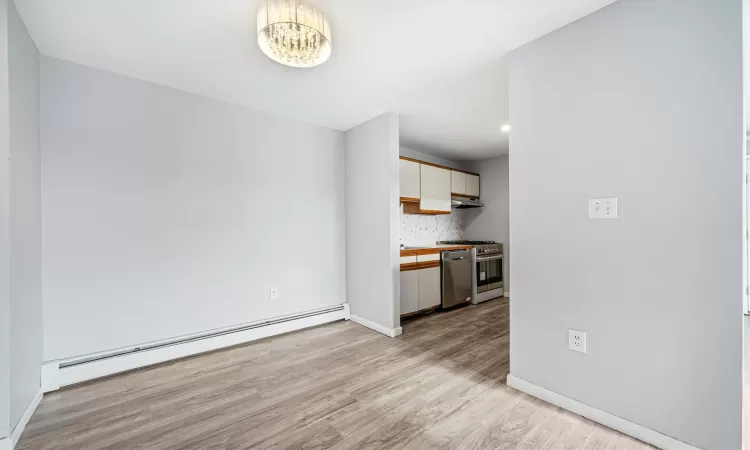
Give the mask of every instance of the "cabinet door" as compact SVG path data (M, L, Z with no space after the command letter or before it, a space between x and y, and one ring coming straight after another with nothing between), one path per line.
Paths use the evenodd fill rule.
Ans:
M418 270L412 270L410 271L400 271L400 286L401 290L400 295L400 313L401 315L419 311L418 302Z
M420 199L420 164L416 162L399 159L400 183L400 197L406 197Z
M466 177L466 195L470 195L474 197L480 197L480 181L479 176L475 175L471 175L467 174Z
M462 172L451 171L451 192L457 194L466 194L466 174Z
M423 164L420 166L421 180L420 210L427 211L442 211L450 213L451 209L451 175L449 170Z
M417 270L419 281L418 298L419 296L418 306L420 310L437 306L441 304L440 268L439 267Z

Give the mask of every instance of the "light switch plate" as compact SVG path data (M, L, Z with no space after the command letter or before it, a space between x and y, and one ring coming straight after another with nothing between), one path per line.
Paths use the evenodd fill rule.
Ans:
M618 215L617 198L599 198L597 199L589 199L589 219L616 219Z

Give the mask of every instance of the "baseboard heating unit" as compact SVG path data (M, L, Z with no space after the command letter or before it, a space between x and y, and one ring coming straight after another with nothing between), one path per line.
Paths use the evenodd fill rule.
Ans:
M349 305L345 304L245 324L188 335L173 339L153 342L141 345L67 359L45 362L42 367L42 389L47 393L66 386L118 373L245 343L264 338L340 320L348 320L350 316Z

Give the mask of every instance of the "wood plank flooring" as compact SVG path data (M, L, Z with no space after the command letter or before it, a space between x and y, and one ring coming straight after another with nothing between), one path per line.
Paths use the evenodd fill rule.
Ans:
M46 395L24 433L16 449L243 449L247 448L354 449L644 449L652 447L505 386L509 359L509 313L507 300L496 300L482 304L416 318L403 324L404 335L391 339L352 322L338 322L237 347L104 379Z

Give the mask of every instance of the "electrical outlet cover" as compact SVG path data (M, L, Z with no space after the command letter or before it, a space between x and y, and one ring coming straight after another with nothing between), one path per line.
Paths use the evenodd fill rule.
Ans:
M618 216L617 198L599 198L595 199L589 199L588 209L589 219L616 219Z
M270 298L273 300L278 298L278 289L274 288L271 288L270 291Z
M603 201L603 206L602 217L606 219L615 219L618 217L617 198L604 198Z
M568 346L569 344L569 349L577 352L586 353L586 332L570 329L569 330L569 339Z

